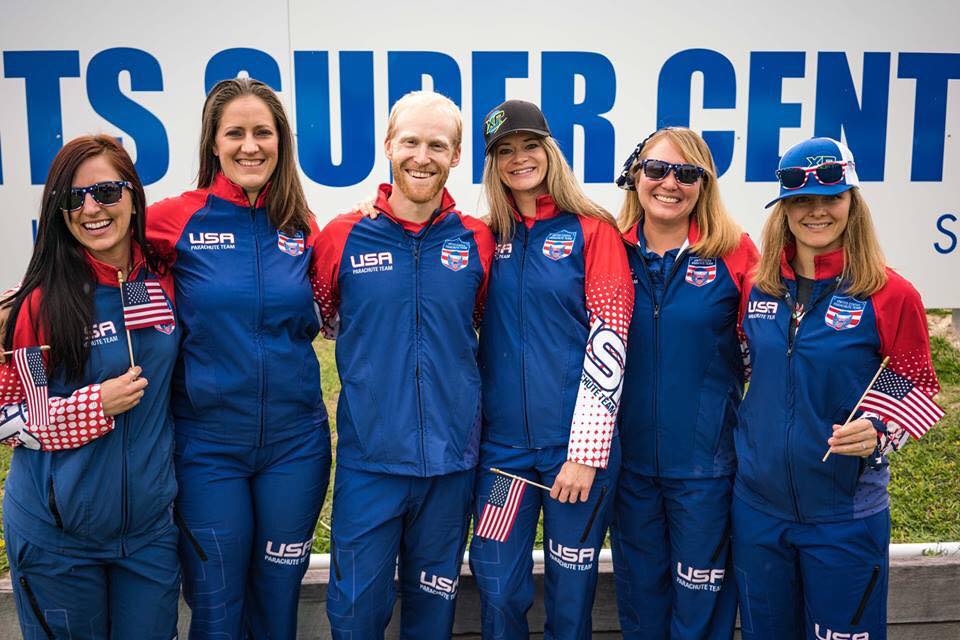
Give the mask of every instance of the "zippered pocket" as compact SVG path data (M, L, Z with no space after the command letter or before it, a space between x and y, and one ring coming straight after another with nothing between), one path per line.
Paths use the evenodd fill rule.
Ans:
M42 629L49 640L55 640L54 634L42 613L35 596L25 576L20 576L18 581L26 597L30 607Z
M606 495L607 487L602 487L596 504L586 524L586 526L579 540L579 544L583 544L586 540L591 530Z
M202 562L206 562L208 558L206 554L195 537L193 535L182 516L175 507L173 510L173 516L174 522L177 527L186 538Z
M55 521L57 528L63 530L63 521L57 505L54 487L53 477L51 476L48 487L48 507Z
M880 566L874 565L871 577L865 589L858 606L850 623L852 625L856 625L860 622L868 600L878 580L880 573Z

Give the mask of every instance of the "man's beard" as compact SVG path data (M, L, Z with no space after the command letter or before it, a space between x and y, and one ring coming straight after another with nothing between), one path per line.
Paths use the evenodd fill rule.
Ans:
M437 172L430 181L422 181L411 178L404 172L402 167L396 162L392 162L392 169L396 186L407 199L417 204L427 203L434 199L444 188L450 170L437 167Z

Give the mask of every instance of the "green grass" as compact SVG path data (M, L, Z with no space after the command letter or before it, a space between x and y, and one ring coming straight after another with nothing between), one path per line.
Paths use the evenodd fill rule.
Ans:
M947 417L920 442L911 442L901 451L891 457L892 542L960 541L960 410L960 352L943 338L934 337L931 342L935 366L944 389L938 400L947 411ZM337 400L340 390L334 357L334 343L318 339L314 346L320 363L324 398L330 414L334 448L336 444L335 424ZM329 532L318 523L313 551L325 553L329 551ZM322 522L330 523L333 480L332 472L330 488L321 515ZM10 450L3 447L0 451L0 479L5 478L9 466ZM5 548L0 538L0 574L8 569ZM542 548L542 534L538 530L537 545Z

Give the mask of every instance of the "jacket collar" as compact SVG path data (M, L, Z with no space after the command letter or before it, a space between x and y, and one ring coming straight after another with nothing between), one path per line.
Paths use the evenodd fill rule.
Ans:
M642 226L642 219L621 234L625 242L633 246L639 246L646 251L646 240L640 237ZM700 240L700 231L695 216L691 215L689 219L688 234L686 242L680 248L681 250L694 244Z
M397 217L392 210L389 200L393 190L393 184L384 183L379 185L374 206L377 210L398 224L404 227L404 221ZM456 203L446 188L444 188L442 193L441 200L439 207L432 217L430 223L435 223L444 218L450 211L454 210Z
M243 188L230 180L220 171L216 175L212 184L209 188L210 193L237 206L246 208L250 208L249 198ZM272 180L261 190L254 206L258 208L264 207L266 198L272 183Z
M839 277L842 273L844 268L844 248L841 247L833 251L819 255L814 258L815 273L814 280L822 280ZM792 280L796 280L797 276L790 262L796 257L796 245L792 243L786 246L782 252L780 269L782 277Z
M101 261L84 249L84 254L88 264L93 272L97 283L109 286L118 287L118 269L114 266ZM135 240L131 241L132 268L127 277L128 281L137 279L141 270L145 268L145 259L140 245Z
M536 204L535 214L533 218L533 222L552 218L557 216L562 212L549 194L545 194L537 197L535 202ZM516 221L524 222L524 216L519 212L512 194L507 195Z

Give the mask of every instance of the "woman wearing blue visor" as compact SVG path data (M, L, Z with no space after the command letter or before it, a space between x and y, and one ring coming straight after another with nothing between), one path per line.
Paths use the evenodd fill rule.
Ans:
M814 138L797 144L784 154L777 173L781 189L763 231L761 260L740 305L741 324L753 375L739 414L735 440L738 463L732 511L734 561L744 638L885 638L890 522L886 455L904 443L908 434L917 438L943 415L931 398L940 390L932 366L924 307L915 288L885 264L869 210L860 191L854 158L845 145L828 138Z

